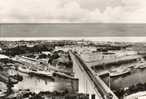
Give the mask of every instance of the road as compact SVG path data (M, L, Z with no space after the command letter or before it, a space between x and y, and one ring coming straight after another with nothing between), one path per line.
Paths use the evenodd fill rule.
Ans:
M80 55L74 54L74 53L70 51L70 55L72 60L74 61L72 62L76 62L76 65L77 63L79 67L83 72L84 70L87 75L84 75L89 77L87 77L91 82L92 84L90 85L94 85L95 90L99 90L98 91L102 97L102 99L118 99L118 98L106 84L97 76L95 76L95 74L93 70L90 69L92 68L89 68L79 56Z

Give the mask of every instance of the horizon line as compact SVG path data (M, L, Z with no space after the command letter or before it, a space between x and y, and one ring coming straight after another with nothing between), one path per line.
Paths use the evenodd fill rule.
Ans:
M103 41L108 42L108 41L113 42L146 42L146 37L135 37L137 36L129 37L122 37L119 36L115 37L0 37L0 41L22 41L20 40L28 41L43 40L49 40L47 41L54 40L85 40L94 41L98 41L101 42L99 41L103 42L101 41L105 42Z
M141 23L143 22L0 22L0 24L146 24L146 22Z

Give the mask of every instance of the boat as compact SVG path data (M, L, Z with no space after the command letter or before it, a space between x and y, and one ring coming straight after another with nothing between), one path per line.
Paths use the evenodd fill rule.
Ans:
M106 77L110 75L110 72L106 70L106 71L101 72L97 74L96 72L95 76L98 76L102 78Z
M29 73L30 71L28 68L24 67L18 67L18 70L23 73Z
M142 91L135 93L125 96L124 99L146 99L146 91Z
M137 68L142 69L146 68L146 64L142 65L141 65Z
M133 68L131 69L135 68L135 65L129 65L128 68Z
M140 63L138 64L133 68L137 69L141 69L146 68L146 63Z
M72 76L64 73L59 72L54 72L54 74L52 75L57 76L55 75L60 76L65 78L76 79Z
M47 71L49 72L45 71L42 71L39 70L35 71L31 71L29 74L33 75L44 76L50 77L53 76L54 71L53 73L53 71Z
M27 73L27 74L41 76L45 76L50 77L48 76L53 76L53 71L44 71L33 69L28 69L25 67L18 67L18 70L23 73Z
M129 74L130 73L130 69L129 68L123 69L119 68L119 69L114 70L110 72L110 76L113 77L122 76L120 75Z

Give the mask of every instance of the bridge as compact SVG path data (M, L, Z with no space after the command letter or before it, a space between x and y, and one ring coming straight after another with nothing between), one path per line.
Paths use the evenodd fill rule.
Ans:
M70 51L69 54L70 52L70 56L73 62L73 70L75 74L75 77L79 79L79 93L89 94L89 98L92 99L118 99L118 98L112 91L104 82L92 69L88 67L80 57L80 56Z

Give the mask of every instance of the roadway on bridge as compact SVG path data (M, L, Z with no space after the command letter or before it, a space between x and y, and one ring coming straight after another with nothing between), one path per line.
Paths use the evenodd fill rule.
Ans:
M79 64L78 65L81 70L84 70L88 77L87 78L91 81L92 85L94 85L95 90L99 90L98 91L102 97L102 99L118 99L118 98L106 84L97 76L95 76L95 74L93 70L90 69L92 68L89 68L79 56L80 55L74 54L74 53L70 51L70 55L72 60L74 60L72 61L77 63L75 64ZM108 98L111 96L112 94L112 98Z

